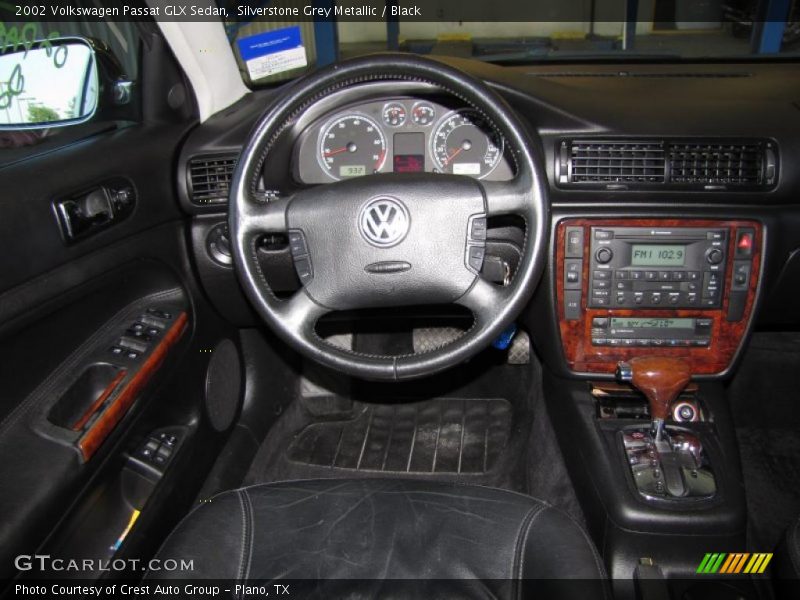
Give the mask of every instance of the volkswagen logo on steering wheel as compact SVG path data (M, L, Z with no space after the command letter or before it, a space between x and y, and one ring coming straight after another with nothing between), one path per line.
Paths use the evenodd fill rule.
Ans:
M359 221L359 228L362 235L371 245L382 248L388 248L401 242L407 235L410 224L409 214L405 206L398 200L387 197L381 197L372 200L365 205L360 214Z

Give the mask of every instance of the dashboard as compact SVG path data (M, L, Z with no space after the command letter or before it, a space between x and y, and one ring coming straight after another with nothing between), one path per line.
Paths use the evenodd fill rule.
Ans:
M445 173L492 180L507 180L513 176L503 137L474 109L418 96L399 96L352 104L328 113L312 122L299 137L294 153L294 177L300 184L319 184L377 173Z
M555 372L566 376L611 377L615 361L643 353L690 358L703 378L724 375L735 362L750 327L797 327L796 299L800 293L800 171L792 167L800 150L800 122L796 81L800 66L788 64L627 65L624 73L615 65L559 65L504 67L453 59L454 64L494 87L537 135L550 208L550 246L548 272L520 323L534 333L539 354ZM304 185L322 185L375 173L453 173L490 181L514 178L513 152L492 127L457 99L420 83L396 82L347 87L308 107L287 126L263 172L266 191L284 195ZM227 180L251 128L268 104L280 96L280 88L255 91L229 110L213 117L189 133L176 168L182 206L192 217L191 235L201 277L216 307L232 321L249 327L252 321L229 261L215 259L213 251L226 224ZM286 240L268 239L259 250L265 273L280 293L298 286ZM488 227L487 255L512 262L523 239L515 223L491 222ZM646 240L631 228L645 228L680 241ZM749 231L753 255L740 258L739 241ZM719 242L726 258L717 264L709 260L712 243ZM764 178L747 184L753 163ZM688 239L685 232L702 229L703 237ZM566 246L569 239L578 241L582 251ZM719 231L725 232L721 241L710 238ZM716 285L710 273L717 268Z

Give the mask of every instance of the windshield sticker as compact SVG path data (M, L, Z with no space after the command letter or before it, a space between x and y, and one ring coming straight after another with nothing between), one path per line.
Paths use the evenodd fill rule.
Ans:
M299 25L266 32L243 38L237 41L242 59L247 67L251 80L255 80L286 71L304 67L308 64L305 48L303 44Z

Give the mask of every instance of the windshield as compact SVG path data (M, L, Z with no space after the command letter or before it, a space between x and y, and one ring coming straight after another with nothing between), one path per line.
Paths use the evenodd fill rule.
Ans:
M523 2L519 0L472 0L428 0L420 5L396 0L364 2L239 0L234 4L219 0L218 5L227 7L226 31L246 83L253 87L295 77L308 70L344 58L388 50L476 59L504 64L532 64L562 61L575 62L686 61L790 58L800 56L800 0L589 0L578 3L550 0ZM548 20L514 20L545 16Z

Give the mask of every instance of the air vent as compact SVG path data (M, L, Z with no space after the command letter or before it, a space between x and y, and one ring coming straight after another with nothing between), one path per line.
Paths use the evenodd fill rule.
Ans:
M670 143L668 158L671 183L680 184L743 185L758 186L765 183L765 171L764 167L765 155L763 144L757 143L747 144L725 143Z
M237 155L225 155L223 156L203 156L192 159L189 164L189 192L192 203L199 205L206 205L223 204L227 202L230 185L237 159Z
M665 172L665 158L664 143L655 141L564 141L561 146L561 167L559 175L559 183L584 183L595 184L624 183L637 183L658 184L664 182Z
M560 142L556 165L556 174L559 185L571 185L612 189L687 189L710 190L757 190L772 187L777 181L777 153L774 143L766 140L707 140L687 139L629 140L564 140Z

